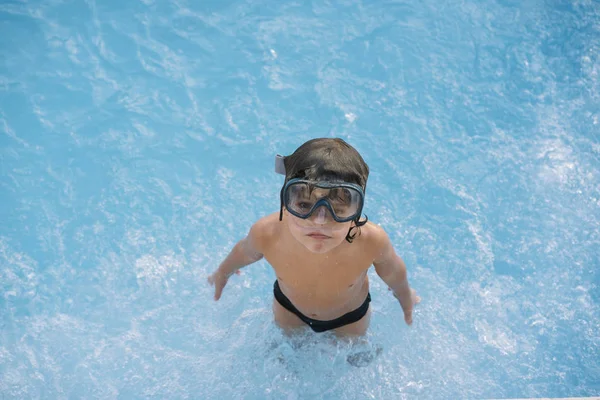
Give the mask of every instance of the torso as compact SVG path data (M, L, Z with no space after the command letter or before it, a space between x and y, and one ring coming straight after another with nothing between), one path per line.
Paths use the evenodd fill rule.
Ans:
M270 233L262 249L263 255L273 268L282 291L305 316L320 320L331 320L357 308L364 302L369 290L367 272L372 264L374 257L373 249L369 246L370 222L361 228L361 234L356 236L352 243L344 242L330 252L322 254L313 254L292 237L283 221L279 221L277 216L269 216Z

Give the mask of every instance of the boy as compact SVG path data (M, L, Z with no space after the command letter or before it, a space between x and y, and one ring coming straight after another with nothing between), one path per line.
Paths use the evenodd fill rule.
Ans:
M316 332L332 331L339 336L358 336L366 334L370 318L370 299L367 271L373 264L377 273L389 287L400 302L406 323L411 325L413 305L421 301L409 286L404 262L396 253L387 235L382 228L361 218L365 191L369 168L357 151L342 139L312 139L302 145L290 156L276 158L276 170L286 176L280 195L280 212L262 218L252 226L247 237L238 242L230 253L208 280L215 288L214 299L218 300L230 276L244 266L265 258L275 270L273 311L276 323L286 332L307 325Z

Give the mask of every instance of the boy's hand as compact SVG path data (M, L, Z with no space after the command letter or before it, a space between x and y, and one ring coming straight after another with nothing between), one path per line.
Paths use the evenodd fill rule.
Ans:
M404 312L404 318L407 325L411 325L412 323L412 313L414 306L420 302L421 298L417 295L415 290L411 288L411 295L413 307L412 306L410 310Z
M416 304L420 303L421 299L416 293L415 289L411 289L411 291L412 307L408 310L403 310L404 314L404 318L407 325L411 325L412 323L412 312ZM398 298L395 293L393 293L396 298ZM392 288L388 288L389 291Z
M207 279L209 283L215 287L214 301L216 301L220 299L223 289L227 283L230 275L224 274L217 269L213 274L209 275ZM234 274L240 274L240 270L236 270Z

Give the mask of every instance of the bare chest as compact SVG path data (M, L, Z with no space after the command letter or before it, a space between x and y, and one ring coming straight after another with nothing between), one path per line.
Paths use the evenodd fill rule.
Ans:
M369 258L354 251L343 254L321 255L317 257L313 257L291 251L280 251L265 255L266 260L271 264L280 283L292 291L310 294L318 298L323 298L333 296L342 296L347 292L356 290L365 280L365 276L372 262Z

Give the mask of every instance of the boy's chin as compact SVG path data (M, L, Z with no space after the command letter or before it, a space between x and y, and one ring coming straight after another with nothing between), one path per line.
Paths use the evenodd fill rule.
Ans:
M319 254L324 254L329 252L338 247L342 243L334 242L322 241L314 242L306 241L302 241L303 246L312 253Z

